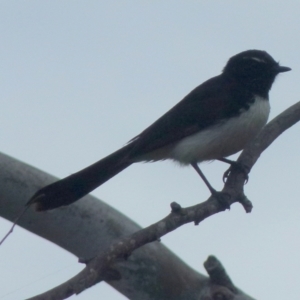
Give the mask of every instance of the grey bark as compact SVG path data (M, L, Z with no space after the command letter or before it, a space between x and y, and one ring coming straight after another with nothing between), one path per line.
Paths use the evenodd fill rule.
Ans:
M109 273L107 282L113 287L130 299L146 300L151 299L190 299L214 299L215 295L223 295L224 297L215 299L253 299L238 290L233 294L224 287L216 285L210 278L199 273L189 267L159 242L153 242L138 249L126 260L116 263L114 267L121 276L121 280L109 280ZM113 208L92 196L87 196L71 206L47 212L39 213L30 208L18 222L20 226L56 244L80 258L87 259L95 256L102 249L110 245L119 238L129 235L139 230L139 226ZM0 154L0 215L8 220L13 221L23 208L26 202L35 191L43 186L58 179L39 170L3 154ZM44 296L38 297L34 299L51 299ZM56 299L64 299L65 296L58 295Z

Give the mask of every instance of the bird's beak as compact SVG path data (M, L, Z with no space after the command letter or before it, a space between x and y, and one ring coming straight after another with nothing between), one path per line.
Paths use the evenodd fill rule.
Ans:
M280 73L290 71L291 69L291 68L283 66L276 66L275 69L276 73Z

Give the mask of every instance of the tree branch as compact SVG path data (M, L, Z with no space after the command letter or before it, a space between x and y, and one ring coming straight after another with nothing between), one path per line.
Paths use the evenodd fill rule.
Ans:
M128 257L133 251L146 244L157 240L166 234L185 224L190 222L199 223L208 217L224 210L224 207L214 197L210 197L208 200L200 204L187 208L182 208L176 203L171 204L172 212L166 217L160 221L129 236L121 239L114 243L104 251L100 252L97 257L89 262L84 270L72 279L67 282L65 286L57 288L60 292L63 289L70 291L71 290L77 294L104 279L106 271L115 261ZM239 157L238 161L248 168L249 172L263 151L282 133L287 129L300 120L300 102L298 102L271 121L261 132L256 138L243 152ZM236 202L241 202L247 212L251 206L243 191L243 187L245 179L243 173L237 169L233 169L230 174L222 191L228 195L228 202L230 205ZM237 289L232 289L232 292L237 293Z
M115 280L120 274L114 270L120 261L126 260L133 251L146 244L157 240L164 235L187 223L192 222L197 224L212 215L224 210L224 208L217 199L210 197L208 200L200 204L186 208L181 208L179 204L174 203L171 205L172 211L169 215L160 221L146 228L136 232L111 244L110 246L103 250L93 259L88 262L86 268L74 277L65 283L48 292L30 299L50 299L49 296L58 295L55 299L64 299L70 295L79 293L85 289L107 278L107 272L114 275ZM249 172L263 151L282 133L287 129L300 120L300 103L296 103L273 120L268 124L251 144L243 151L238 160L242 164L247 167ZM251 204L244 194L243 187L245 178L243 173L237 169L233 169L230 174L222 191L227 197L228 204L232 204L239 201L244 207L247 213L251 210ZM239 300L242 293L236 289L231 287L231 297L239 296ZM224 292L224 299L228 299L230 293L226 296ZM226 286L228 289L228 280ZM215 284L214 276L213 280Z
M120 237L127 236L141 229L137 224L99 199L89 195L76 203L66 207L47 212L38 213L30 207L19 221L18 225L52 242L76 256L82 258L86 261L97 254L101 248L106 248ZM173 299L179 292L183 299L196 299L202 288L210 280L205 276L200 274L186 264L159 242L155 242L141 248L133 253L126 262L121 262L116 270L122 275L122 280L107 280L108 284L130 299L146 300L153 299ZM40 188L58 179L19 161L0 153L0 215L13 222L18 214L22 211L26 202L33 193ZM161 274L160 270L168 270L168 275ZM176 287L176 289L170 289L170 285Z

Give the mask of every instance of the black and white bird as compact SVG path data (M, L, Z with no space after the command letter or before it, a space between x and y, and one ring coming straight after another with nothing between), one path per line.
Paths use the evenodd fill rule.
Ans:
M46 210L73 203L134 163L144 161L157 161L169 159L178 162L182 165L192 165L208 186L211 192L216 192L208 183L197 164L204 161L218 160L230 162L225 158L243 149L259 132L267 122L270 110L268 93L277 75L282 72L291 71L288 67L280 66L267 52L258 50L248 50L231 57L224 68L221 74L206 81L190 92L187 96L155 122L134 138L125 146L90 166L82 170L37 191L28 202L28 206L34 203L39 211Z

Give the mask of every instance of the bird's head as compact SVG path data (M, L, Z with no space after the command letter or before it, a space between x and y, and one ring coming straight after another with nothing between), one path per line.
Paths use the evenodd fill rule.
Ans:
M236 80L248 88L253 92L261 95L268 94L268 92L271 88L276 76L280 73L290 71L292 68L281 66L271 57L267 52L259 50L249 50L240 53L230 58L223 70L223 74Z

